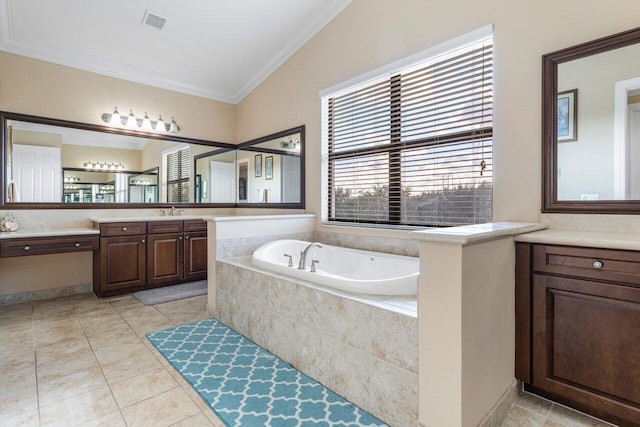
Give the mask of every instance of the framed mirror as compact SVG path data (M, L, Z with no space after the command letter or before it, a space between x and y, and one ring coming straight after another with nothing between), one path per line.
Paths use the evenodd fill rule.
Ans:
M179 137L172 134L154 134L5 112L0 114L2 137L1 163L3 167L1 175L0 206L15 209L80 208L142 208L178 205L185 207L233 207L241 204L248 207L299 208L304 206L303 190L304 182L296 182L300 195L293 201L274 198L270 200L249 200L246 190L240 195L239 185L243 180L243 169L234 165L239 146L230 144ZM212 163L232 162L233 178L223 169L212 169ZM234 192L223 196L214 192L224 191L218 185L224 181ZM281 165L273 163L271 171L274 176L279 176ZM303 162L299 162L298 178L304 179ZM302 148L304 137L304 126L299 134ZM300 147L298 158L302 158L304 150ZM252 141L241 145L251 146ZM283 184L278 177L278 186Z
M561 50L543 56L543 93L542 102L543 138L543 195L542 212L640 213L640 28Z
M195 168L200 190L199 195L200 199L212 203L234 203L239 207L248 207L257 206L261 207L276 206L291 208L304 208L304 150L305 126L299 126L240 144L233 150L217 150L202 154L195 159Z

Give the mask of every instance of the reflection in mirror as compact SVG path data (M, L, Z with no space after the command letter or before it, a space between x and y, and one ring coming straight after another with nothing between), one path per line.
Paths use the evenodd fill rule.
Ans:
M182 143L177 141L151 139L137 136L113 134L8 119L6 176L8 183L7 202L68 203L182 203L193 202L194 178L190 172L193 156L211 150L212 146Z
M578 97L566 99L565 106L572 108L562 110L559 96L557 162L557 200L640 200L640 128L640 45L633 45L567 62L558 65L557 89L559 93L577 90ZM577 138L565 143L562 137L562 125L573 121L575 116ZM577 115L571 115L572 111L577 111Z
M640 212L640 111L640 27L620 33L543 55L543 95L542 104L543 134L543 201L542 212L635 213Z
M216 150L211 152L202 154L195 158L196 170L196 201L204 203L235 203L235 170L236 150Z
M80 123L2 112L0 118L4 126L2 135L4 170L0 175L0 205L9 204L22 209L39 208L85 207L89 204L102 204L106 207L124 207L128 204L145 205L204 204L234 206L288 208L304 208L304 125L235 146L227 144L166 135L147 134Z
M221 203L236 203L240 205L263 204L302 204L303 172L302 158L304 139L304 126L268 136L240 145L238 149L233 151L219 150L203 154L196 158L196 184L199 191L196 197L204 202Z

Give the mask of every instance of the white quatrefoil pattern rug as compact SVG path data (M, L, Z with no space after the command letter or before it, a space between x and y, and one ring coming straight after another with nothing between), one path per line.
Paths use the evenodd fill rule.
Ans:
M229 426L251 427L256 426L284 427L303 426L387 426L367 412L359 408L244 337L214 319L208 319L202 321L148 334L148 339L210 406L220 419Z

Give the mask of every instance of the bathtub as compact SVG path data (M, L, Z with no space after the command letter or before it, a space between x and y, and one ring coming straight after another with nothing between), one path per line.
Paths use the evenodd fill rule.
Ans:
M381 295L417 295L419 269L419 258L324 245L324 248L314 247L307 252L305 270L297 269L301 253L311 242L293 240L277 240L263 245L252 254L252 262L254 266L274 272L348 292ZM315 259L319 261L316 265L316 272L310 272L311 261ZM284 254L293 255L293 267L288 267L288 258Z

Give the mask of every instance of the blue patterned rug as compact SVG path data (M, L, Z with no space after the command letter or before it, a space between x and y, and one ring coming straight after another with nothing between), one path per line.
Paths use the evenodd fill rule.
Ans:
M270 353L214 319L208 319L194 323L147 334L149 340L192 386L227 426L257 427L324 426L387 426L367 412L357 407Z

